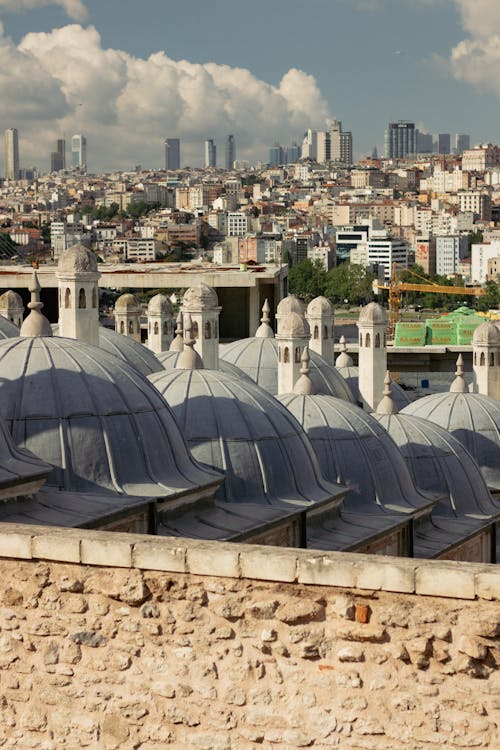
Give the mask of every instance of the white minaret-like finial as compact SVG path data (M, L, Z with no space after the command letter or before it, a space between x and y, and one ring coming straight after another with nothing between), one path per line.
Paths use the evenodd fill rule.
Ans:
M195 341L195 348L202 360L206 369L219 370L219 319L221 308L218 303L217 293L214 289L203 283L200 283L186 290L182 302L182 312L190 314L192 321L192 336Z
M181 310L179 310L176 321L175 337L172 342L169 348L170 351L177 351L182 352L184 347L183 322L183 315Z
M459 354L456 364L457 366L456 372L456 376L452 383L450 387L450 392L455 393L467 393L468 391L467 385L464 379L464 374L463 359L462 354Z
M485 322L477 327L474 332L472 340L473 352L473 374L474 392L500 400L500 375L499 371L500 351L500 331L493 322Z
M308 344L310 336L309 326L304 316L296 312L291 312L278 318L278 330L276 338L278 342L278 395L293 393L294 386L300 375L301 361L301 354L304 348Z
M115 330L119 333L128 337L140 343L141 341L141 328L140 324L141 308L135 296L130 293L124 293L116 300L114 308L115 326Z
M397 413L392 396L391 387L391 379L389 371L387 371L384 381L383 397L380 402L377 408L376 413L382 415L391 415Z
M353 360L347 352L347 347L344 335L342 335L339 342L340 344L340 353L335 362L335 367L341 369L339 368L353 367Z
M263 314L261 320L261 325L257 329L255 335L256 338L274 338L274 332L270 324L270 308L267 297L261 310Z
M40 299L40 293L41 289L36 271L33 271L31 283L29 287L31 294L31 300L28 304L30 312L22 324L20 331L20 336L25 337L29 337L52 336L53 334L51 326L48 320L41 312L44 306Z
M309 346L311 350L319 354L330 364L334 365L334 312L333 307L327 298L320 296L312 300L307 307L306 316L311 332L311 336Z
M156 354L169 350L170 345L174 337L174 311L172 303L169 298L162 294L157 294L150 299L147 310L148 334L147 344L149 349Z
M184 344L182 352L179 353L175 367L177 369L203 369L204 366L201 358L194 348L195 340L191 335L192 329L192 323L191 316L187 313L184 319Z
M56 273L59 289L59 336L77 339L98 346L99 342L99 297L98 282L101 275L98 270L97 259L93 251L81 244L76 244L66 249L60 257Z
M296 382L293 389L293 393L297 395L311 395L313 392L313 387L310 375L309 363L310 359L308 346L305 346L302 353L301 360L300 376Z
M371 409L375 409L378 404L384 385L384 380L387 369L387 360L386 337L388 318L386 310L379 303L371 302L361 310L358 322L359 338L359 389L362 399Z

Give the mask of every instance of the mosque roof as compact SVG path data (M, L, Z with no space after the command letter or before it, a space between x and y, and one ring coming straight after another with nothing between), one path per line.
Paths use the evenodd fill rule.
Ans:
M123 494L166 498L175 497L218 483L219 477L200 466L192 459L170 409L158 392L137 370L99 348L71 339L56 337L10 338L0 343L0 414L6 421L16 443L54 466L47 484L69 491Z
M224 501L263 504L289 503L307 506L316 503L323 503L343 494L342 490L323 479L314 452L306 435L293 416L271 396L253 383L218 371L208 370L180 370L176 369L150 375L150 380L165 398L171 407L181 430L195 458L204 464L224 470L225 480L218 491L218 498Z
M256 383L272 395L276 395L278 391L278 349L279 343L276 338L267 338L251 337L220 346L219 359L235 365L242 370ZM354 397L347 384L340 374L318 354L310 350L310 375L315 392L337 396L347 401L354 402Z

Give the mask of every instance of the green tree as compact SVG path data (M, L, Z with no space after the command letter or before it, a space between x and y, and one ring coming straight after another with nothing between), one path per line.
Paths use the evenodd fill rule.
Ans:
M347 299L352 304L357 304L364 303L372 297L372 285L375 275L366 267L361 265L345 262L330 271L327 276L327 282L325 292L327 296L338 302L343 302Z
M321 261L317 260L313 263L310 259L304 259L289 270L289 284L290 292L308 300L324 294L327 281L327 273L322 266Z
M484 285L485 292L484 296L478 298L478 309L482 311L486 311L490 309L498 309L500 301L500 287L497 281L489 280Z

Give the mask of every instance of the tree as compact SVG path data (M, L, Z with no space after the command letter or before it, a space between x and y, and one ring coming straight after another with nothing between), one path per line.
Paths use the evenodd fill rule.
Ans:
M493 280L489 280L484 284L485 294L478 299L478 309L484 311L491 309L498 309L500 301L500 288L498 282Z
M350 303L355 304L365 303L372 297L372 285L375 275L365 266L345 262L330 271L327 276L327 282L325 292L326 296L331 297L334 301L343 302L347 299Z
M310 259L305 259L292 267L289 272L289 284L290 292L308 300L324 294L327 280L327 274L321 262L317 260L313 263Z

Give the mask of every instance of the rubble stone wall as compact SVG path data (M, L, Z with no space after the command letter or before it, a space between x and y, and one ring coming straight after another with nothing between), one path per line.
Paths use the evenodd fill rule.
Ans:
M294 748L373 750L431 750L500 747L500 569L495 566L204 542L94 531L69 530L0 524L0 747L51 750L86 748L156 750L170 746L179 750L290 750Z

